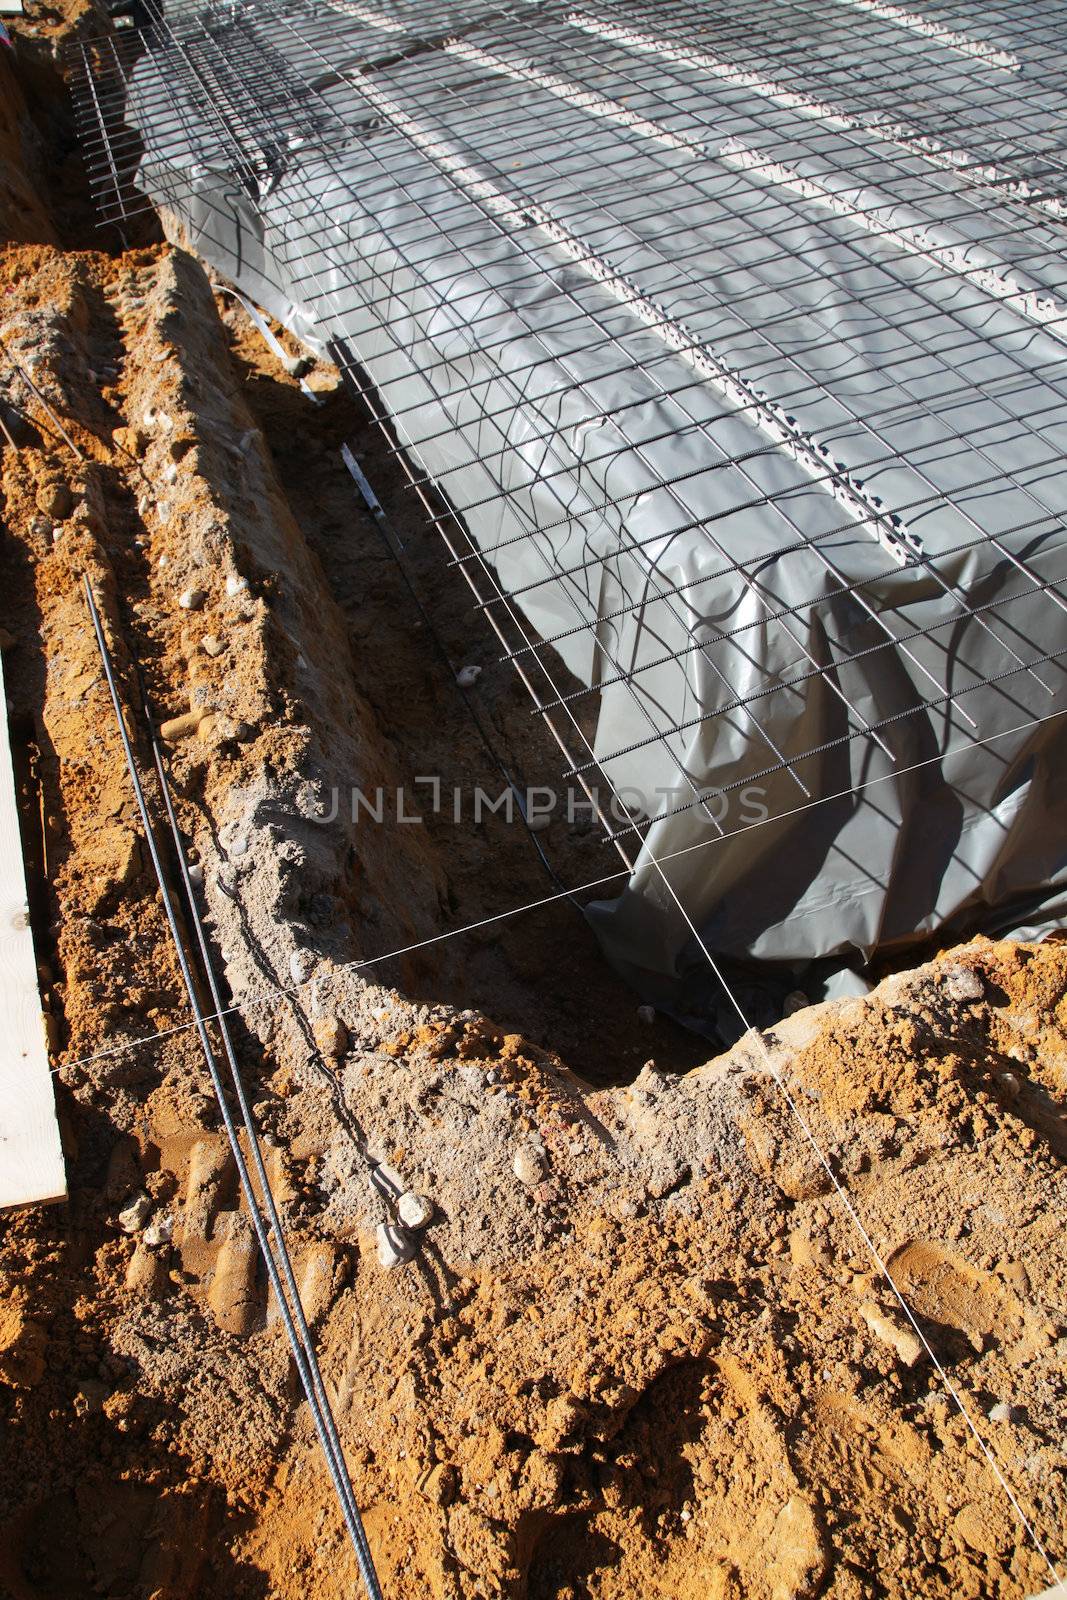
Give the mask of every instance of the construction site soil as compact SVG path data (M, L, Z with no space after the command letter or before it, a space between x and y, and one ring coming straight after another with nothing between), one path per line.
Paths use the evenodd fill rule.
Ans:
M148 217L134 246L95 228L70 124L61 42L103 20L71 0L16 23L16 49L0 48L0 490L4 658L40 971L70 1186L68 1203L10 1214L0 1224L0 1594L7 1600L236 1600L356 1594L357 1570L251 1237L146 850L82 588L87 575L98 599L143 772L150 772L143 698L164 730L172 787L302 1290L385 1595L585 1600L858 1600L862 1596L1026 1597L1047 1588L1067 1552L1067 1235L1067 945L971 941L854 999L808 1007L709 1060L710 1044L638 1009L567 899L430 944L438 935L554 893L536 846L574 883L618 865L581 821L559 815L537 836L498 815L352 821L351 793L500 792L502 779L470 713L522 783L555 783L559 764L380 437L324 364L307 374L315 405L234 299ZM368 1173L383 1160L434 1207L411 1264L383 1267L374 1231L392 1213ZM340 459L346 441L364 465L406 547L400 564ZM461 666L483 669L466 691L454 679ZM420 945L372 968L351 964Z

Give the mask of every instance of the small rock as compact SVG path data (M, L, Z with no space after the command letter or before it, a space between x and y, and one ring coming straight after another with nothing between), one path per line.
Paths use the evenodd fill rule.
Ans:
M134 1198L127 1207L120 1212L118 1218L119 1225L123 1232L130 1234L137 1232L145 1221L151 1209L152 1201L146 1192L140 1191Z
M528 1144L518 1146L513 1159L513 1170L519 1181L528 1186L532 1187L540 1183L544 1175L544 1163L539 1153Z
M656 1011L653 1006L645 1004L640 1006L636 1009L637 1018L645 1025L653 1025L656 1019Z
M199 588L193 587L185 590L180 596L178 603L181 608L188 610L199 610L205 602L207 597L205 591Z
M244 721L239 721L234 725L233 736L237 742L248 743L255 737L255 728L250 724Z
M555 1451L567 1440L573 1437L585 1417L585 1412L581 1403L575 1395L567 1393L555 1397L548 1402L540 1430L535 1434L538 1444L550 1451Z
M225 587L227 596L232 598L237 596L248 588L248 582L247 578L237 575L232 575L227 578Z
M979 1556L994 1557L997 1549L996 1538L990 1526L989 1520L975 1504L967 1503L957 1513L954 1524L955 1531L962 1543Z
M113 443L116 448L135 458L143 455L147 441L142 431L135 427L120 427L113 433Z
M454 1468L446 1463L438 1463L423 1475L418 1484L419 1492L431 1503L443 1508L451 1504L455 1497L456 1489L456 1473Z
M150 1248L158 1248L171 1242L174 1229L174 1215L168 1213L146 1228L142 1236L144 1244Z
M144 1244L144 1240L138 1242L127 1268L125 1280L126 1288L149 1300L158 1300L164 1292L166 1281L166 1273L164 1261Z
M200 642L200 647L204 653L213 658L219 656L225 648L225 643L217 635L207 634Z
M188 712L166 721L161 724L159 730L161 737L168 742L177 742L190 736L196 732L205 713L200 709Z
M202 865L198 863L193 863L188 866L188 877L190 882L194 887L198 888L202 887L204 880L204 870Z
M310 976L314 964L313 959L309 953L300 949L292 951L289 958L289 970L292 981L297 984L303 984ZM236 852L231 846L231 855Z
M316 1020L313 1025L313 1031L316 1042L323 1055L335 1059L341 1057L344 1053L349 1041L348 1031L342 1019L334 1015L326 1015Z
M460 669L456 676L456 683L462 688L472 687L482 672L482 668L475 665L468 665Z
M767 1586L774 1600L809 1600L821 1590L828 1564L827 1544L819 1516L814 1505L801 1495L793 1495L782 1506L766 1541L766 1572Z
M88 1379L81 1382L79 1389L74 1398L74 1409L76 1414L81 1417L101 1412L108 1395L108 1388L101 1381Z
M948 998L958 1003L974 1002L982 999L984 995L984 983L979 974L973 969L962 965L944 969L941 975L942 986Z
M35 495L36 504L41 513L56 520L62 520L69 515L73 505L73 498L69 487L63 483L42 486Z
M412 1260L415 1253L414 1245L403 1228L384 1223L379 1225L376 1231L378 1258L383 1268L391 1270Z
M924 1355L924 1346L912 1329L903 1327L884 1313L872 1302L863 1302L859 1309L861 1317L874 1335L892 1348L904 1366L913 1367Z
M1022 1411L1004 1400L993 1405L988 1412L989 1420L999 1423L1018 1423L1022 1418Z
M25 1300L17 1296L0 1302L0 1384L16 1388L33 1388L42 1381L48 1369L47 1357L48 1335L45 1326L25 1316Z
M397 1207L398 1217L405 1227L416 1230L426 1227L432 1219L434 1212L433 1202L427 1196L410 1191L400 1197Z

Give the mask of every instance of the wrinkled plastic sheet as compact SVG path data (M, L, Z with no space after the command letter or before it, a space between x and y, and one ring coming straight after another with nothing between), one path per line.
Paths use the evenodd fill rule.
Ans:
M505 592L516 592L529 638L557 638L560 686L600 686L592 752L608 781L651 821L626 888L587 911L608 956L656 1004L700 1023L713 993L705 950L732 963L776 964L792 981L952 932L1047 929L1067 901L1067 813L1059 798L1067 725L1061 717L1067 616L1046 588L1067 577L1067 386L1059 337L926 259L886 259L886 242L720 158L656 146L558 99L438 49L375 72L376 102L342 74L376 45L353 21L297 6L300 39L264 25L263 47L297 85L315 84L296 132L283 126L258 195L234 179L227 143L205 122L196 164L138 106L152 106L159 67L149 55L136 68L127 111L146 144L138 182L180 217L193 248L314 348L341 336L369 375L412 460L438 482ZM902 566L782 449L578 263L557 238L576 239L829 447L868 494L897 509L922 558ZM941 205L940 235L983 264L982 240L1001 232L990 196L946 180L933 201L919 164L877 142L862 150L862 186L847 176L855 138L818 160L796 140L796 117L762 103L739 142L904 226ZM547 21L536 61L595 72L599 95L623 94L633 62L621 45L585 37L580 63L565 21ZM1017 240L1019 283L1067 302L1059 237L1039 216ZM685 135L699 126L678 109L677 76L643 59L640 114ZM506 199L535 200L558 230L510 226L508 212L456 173L456 159ZM705 98L728 109L735 137L747 102L735 87L703 81ZM518 58L489 23L465 42ZM899 200L915 173L922 213Z

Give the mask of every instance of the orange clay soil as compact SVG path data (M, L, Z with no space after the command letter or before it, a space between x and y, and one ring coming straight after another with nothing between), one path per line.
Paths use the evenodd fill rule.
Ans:
M856 1000L809 1008L718 1058L661 1019L648 1029L567 905L356 972L350 965L551 890L527 838L504 824L367 827L328 805L335 788L407 785L427 770L487 783L483 749L337 456L350 438L413 544L412 560L460 660L481 648L399 497L394 470L325 367L312 370L318 410L192 257L157 240L130 251L61 249L48 217L48 153L66 126L50 43L86 21L80 8L21 24L18 58L1 55L0 413L14 440L0 454L5 659L34 921L70 1183L69 1205L7 1216L0 1225L0 1589L3 1600L233 1600L355 1594L355 1569L262 1271L194 1034L176 968L80 586L88 574L101 606L143 772L150 772L140 685L166 737L172 785L219 971L238 1008L235 1035L359 1502L387 1596L709 1600L1034 1595L1053 1582L1019 1511L1061 1566L1065 1555L1067 948L972 941ZM389 1213L369 1174L383 1160L435 1209L411 1264L380 1265L374 1231ZM539 752L487 645L484 714L510 757L535 774ZM917 1337L804 1131L811 1133L917 1320ZM565 831L554 842L592 877L597 846Z

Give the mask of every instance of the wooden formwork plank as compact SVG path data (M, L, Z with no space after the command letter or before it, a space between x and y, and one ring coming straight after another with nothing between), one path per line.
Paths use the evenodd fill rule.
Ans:
M4 708L3 733L0 739L0 1208L65 1198L65 1172L44 1032L29 911L2 668L0 660L0 704Z

